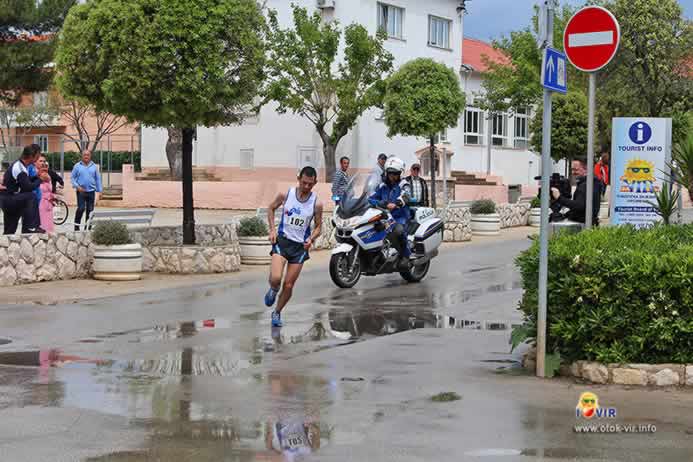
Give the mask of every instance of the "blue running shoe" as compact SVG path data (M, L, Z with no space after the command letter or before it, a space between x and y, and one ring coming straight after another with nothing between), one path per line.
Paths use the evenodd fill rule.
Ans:
M283 324L281 320L281 314L275 310L273 311L272 312L271 319L271 323L272 327L281 327L284 325Z
M264 302L267 307L272 307L275 302L278 291L270 287L264 298Z

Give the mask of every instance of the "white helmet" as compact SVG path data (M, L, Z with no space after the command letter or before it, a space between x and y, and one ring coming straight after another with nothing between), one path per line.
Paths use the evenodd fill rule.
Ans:
M405 168L405 164L402 160L398 158L393 156L393 157L388 158L384 166L384 170L386 174L389 173L399 173L400 175L404 172Z

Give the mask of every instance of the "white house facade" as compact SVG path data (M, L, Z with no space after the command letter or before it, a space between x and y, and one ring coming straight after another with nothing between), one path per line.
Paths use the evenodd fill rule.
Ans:
M440 138L441 146L453 153L446 166L446 172L461 171L483 175L487 173L487 131L489 123L473 104L474 94L481 89L481 69L475 69L466 58L463 44L472 43L463 39L463 14L458 0L292 0L312 11L320 11L325 20L337 20L343 26L353 23L363 24L372 35L381 27L388 32L387 49L394 55L396 68L410 60L421 57L432 58L459 72L461 84L467 96L468 108L456 127L449 128ZM219 179L235 181L263 181L290 180L299 168L310 165L320 168L324 165L321 141L309 120L293 114L278 115L272 103L263 108L258 117L239 126L208 128L200 127L194 147L193 163L197 167L212 169ZM539 158L528 150L528 136L529 114L501 115L491 126L493 132L491 158L491 175L501 177L504 184L536 184L533 178L539 171ZM427 140L410 137L387 138L387 130L380 110L373 109L364 113L356 125L338 146L337 156L350 156L352 168L366 170L374 167L378 153L399 155L408 165L417 159L415 152L427 145ZM167 131L162 129L142 128L142 168L163 168L167 166L165 150ZM267 6L276 10L282 27L292 27L291 4L288 0L267 0ZM472 52L478 54L478 46Z

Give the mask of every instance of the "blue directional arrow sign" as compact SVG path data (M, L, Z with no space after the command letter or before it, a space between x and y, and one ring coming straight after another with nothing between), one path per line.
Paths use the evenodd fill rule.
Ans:
M541 76L541 80L542 86L552 91L567 94L567 76L566 55L555 49L547 47L544 51Z

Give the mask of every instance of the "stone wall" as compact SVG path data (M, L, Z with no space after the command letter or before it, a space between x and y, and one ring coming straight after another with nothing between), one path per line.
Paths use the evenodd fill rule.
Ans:
M562 375L570 376L598 384L612 384L649 386L693 386L693 365L675 364L604 364L596 362L582 361L577 361L569 367L565 367L562 371Z
M34 282L83 278L88 276L91 269L93 251L89 235L84 232L67 232L69 233L51 235L45 234L32 234L0 236L0 286L9 286Z
M460 242L469 241L472 239L471 224L471 214L469 208L452 208L438 209L436 212L438 217L444 221L444 231L443 238L444 242Z
M322 232L320 236L314 244L313 250L328 250L334 248L336 245L336 240L334 232L335 231L334 227L332 223L332 213L323 213L323 221Z
M505 228L521 226L527 226L528 224L530 212L530 203L521 203L519 204L502 204L496 207L501 219L501 228Z
M183 231L181 226L159 226L130 231L133 241L141 244L146 247L159 246L183 246ZM227 245L232 242L237 243L236 222L216 225L195 225L196 245L201 246L220 246Z
M565 365L560 368L559 374L566 377L572 377L592 383L599 384L611 384L645 386L684 386L693 387L693 365L677 364L606 364L588 361L577 361L569 365ZM534 372L536 367L536 348L531 347L523 357L522 363L523 367Z
M240 250L235 223L215 225L195 225L196 241L196 246L183 246L183 232L181 226L152 227L131 232L133 241L141 243L143 247L143 271L148 272L191 274L202 274L240 271Z
M240 255L237 241L235 244L224 246L156 246L143 248L143 272L156 272L174 274L204 274L234 272L240 270Z
M93 258L93 246L89 232L69 232L56 234L32 234L0 236L0 287L45 281L76 279L89 277ZM131 231L132 240L143 245L143 272L209 273L238 271L240 267L240 249L236 232L236 223L219 225L196 225L197 246L182 247L182 227L153 227Z

